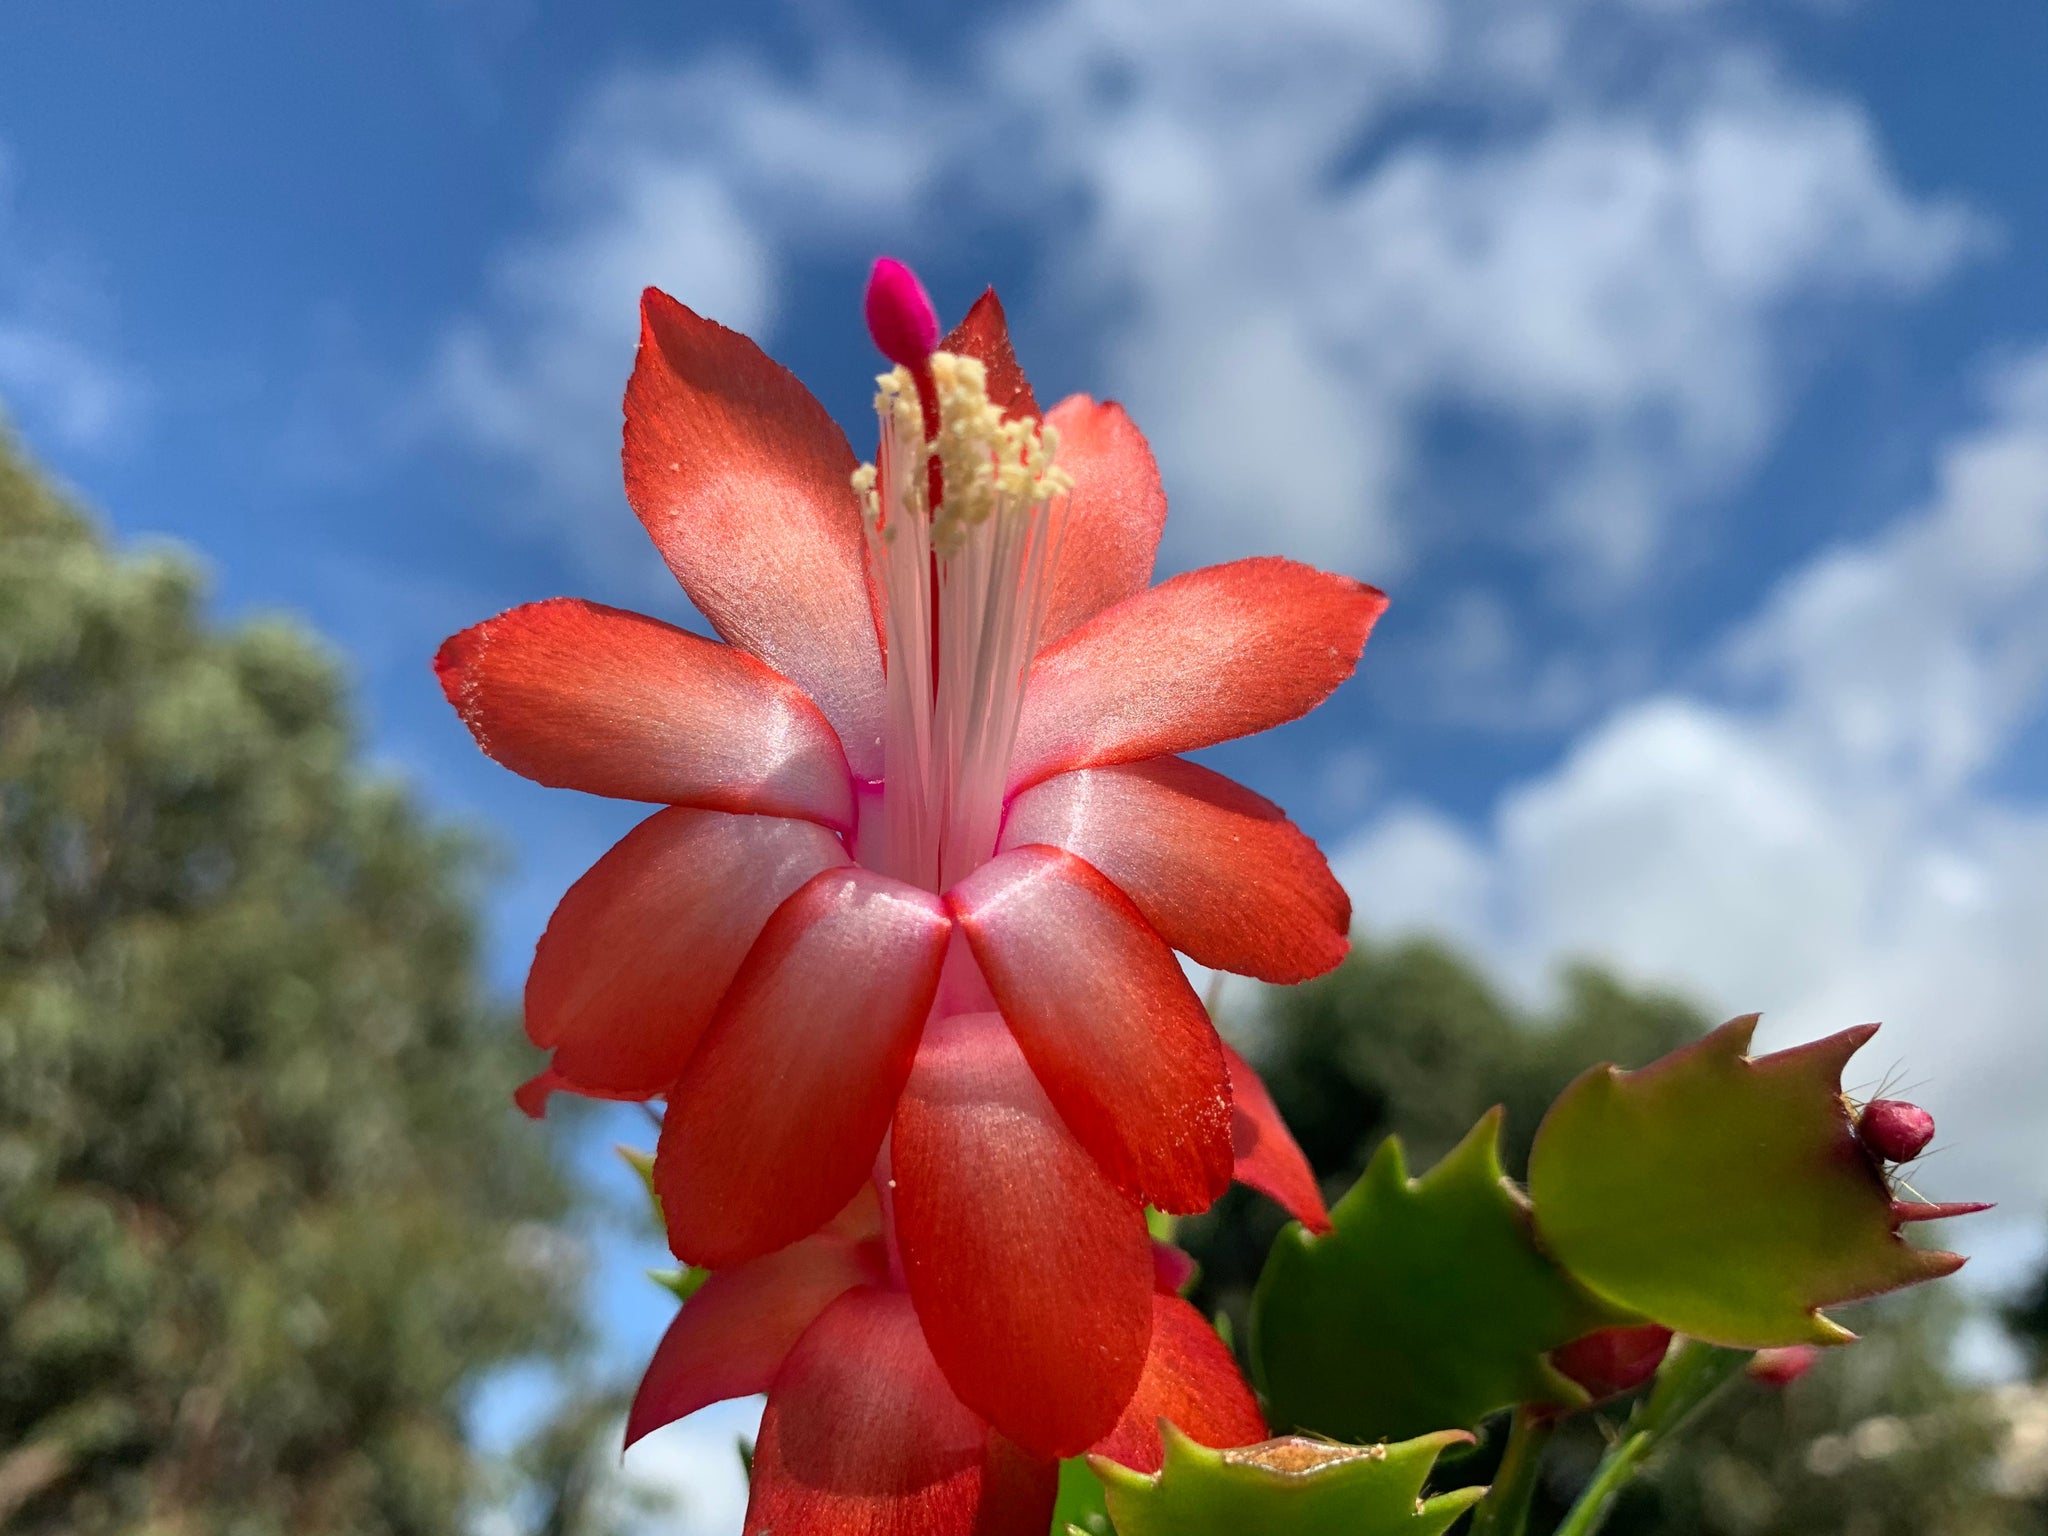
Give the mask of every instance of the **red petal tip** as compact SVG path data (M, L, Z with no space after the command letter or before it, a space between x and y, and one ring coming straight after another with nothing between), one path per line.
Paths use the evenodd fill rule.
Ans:
M1768 1386L1783 1388L1804 1376L1819 1359L1820 1350L1810 1344L1761 1349L1753 1356L1746 1369L1751 1378Z
M909 266L893 257L878 257L871 270L864 299L864 314L869 333L879 351L891 362L914 370L922 366L939 343L940 329L935 309L920 280Z
M537 1121L544 1118L549 1098L564 1086L554 1068L550 1067L515 1088L512 1097L517 1108L529 1118Z

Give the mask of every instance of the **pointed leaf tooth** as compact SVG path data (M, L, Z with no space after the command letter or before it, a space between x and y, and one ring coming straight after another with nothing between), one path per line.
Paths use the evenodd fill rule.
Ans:
M1449 1445L1471 1443L1468 1434L1441 1432L1398 1444L1350 1446L1292 1437L1222 1452L1206 1450L1168 1425L1163 1428L1164 1465L1157 1475L1142 1476L1101 1458L1090 1458L1120 1536L1335 1536L1438 1536L1486 1492L1471 1487L1425 1500L1421 1493L1436 1459Z
M1956 1218L1979 1213L1993 1209L1996 1202L1934 1202L1893 1200L1891 1207L1891 1218L1895 1225Z
M1825 1078L1838 1094L1841 1090L1841 1077L1849 1061L1879 1030L1879 1024L1872 1023L1851 1027L1814 1041L1791 1047L1759 1059L1783 1070L1803 1070Z
M1411 1181L1400 1141L1384 1141L1356 1185L1336 1203L1331 1234L1318 1238L1291 1227L1277 1240L1253 1299L1252 1332L1254 1365L1276 1423L1358 1442L1407 1435L1448 1424L1471 1426L1498 1409L1528 1402L1573 1409L1586 1404L1586 1392L1552 1366L1547 1353L1599 1328L1642 1319L1591 1294L1542 1251L1522 1193L1504 1177L1497 1150L1502 1113L1495 1109L1431 1170Z

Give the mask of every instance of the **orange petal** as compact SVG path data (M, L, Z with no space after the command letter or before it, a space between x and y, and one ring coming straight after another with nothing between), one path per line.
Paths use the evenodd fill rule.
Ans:
M682 1308L657 1346L628 1414L625 1445L710 1403L766 1391L799 1338L831 1302L853 1287L885 1279L887 1265L878 1243L855 1243L827 1232L708 1278Z
M1058 849L1034 845L1001 854L948 893L948 899L1002 1013L1036 1076L1067 1125L1118 1187L1135 1198L1176 1213L1204 1210L1229 1186L1232 1164L1228 1072L1219 1038L1172 952L1123 894L1092 866Z
M563 896L538 946L525 991L526 1027L534 1044L555 1050L549 1086L611 1097L648 1098L666 1093L690 1057L732 979L768 918L789 895L822 870L847 862L843 846L829 830L813 822L678 807L660 811L630 832Z
M1040 415L1029 383L1015 356L1008 332L1006 316L992 286L977 299L963 320L940 342L939 350L976 359L985 365L987 397L1009 418Z
M849 480L857 462L843 434L804 386L745 337L705 319L655 289L643 295L641 342L625 399L624 465L627 497L686 593L720 635L759 657L811 695L837 732L856 775L878 778L885 697L880 655L869 601L859 507Z
M1067 1132L998 1016L973 1013L931 1023L895 1120L890 1146L896 1228L905 1275L931 1350L960 1399L1027 1450L1042 1456L1077 1455L1111 1428L1140 1377L1150 1329L1153 1263L1141 1208L1111 1186L1095 1163Z
M1042 1536L1050 1522L1057 1492L1057 1464L1020 1455L954 1397L925 1344L909 1301L902 1294L860 1289L839 1298L801 1339L772 1385L754 1456L745 1536Z
M1120 405L1079 395L1062 400L1048 415L1045 422L1059 432L1058 464L1074 478L1058 542L1057 562L1049 576L1041 643L1049 645L1106 607L1148 588L1168 506L1157 466L1147 442Z
M487 755L539 783L623 799L808 817L845 829L853 826L853 795L839 739L807 695L752 655L637 614L575 599L556 599L518 607L448 639L434 661L443 689Z
M687 1261L718 1268L757 1257L811 1232L847 1202L869 1176L904 1085L953 927L938 897L865 869L853 867L822 872L781 905L749 952L695 1055L670 1093L654 1173L674 1251Z
M1094 1452L1147 1475L1161 1470L1164 1454L1159 1421L1165 1419L1195 1442L1216 1450L1260 1443L1269 1433L1256 1402L1233 1357L1215 1331L1190 1304L1176 1296L1155 1294L1151 1344L1142 1378L1115 1429L1093 1448Z
M1311 1232L1320 1235L1333 1230L1320 1186L1307 1159L1284 1122L1265 1085L1248 1063L1226 1043L1224 1048L1230 1071L1233 1117L1234 1179L1273 1198Z
M1086 860L1114 882L1169 944L1204 965L1287 985L1333 969L1347 953L1351 903L1317 847L1271 803L1221 775L1176 757L1160 757L1141 762L1056 775L1017 795L1009 810L1000 847L1039 843L1060 847Z
M1011 765L1013 791L1070 769L1126 762L1188 750L1261 731L1308 712L1349 676L1387 599L1374 588L1284 559L1260 558L1185 573L1109 608L1040 654L1029 679Z

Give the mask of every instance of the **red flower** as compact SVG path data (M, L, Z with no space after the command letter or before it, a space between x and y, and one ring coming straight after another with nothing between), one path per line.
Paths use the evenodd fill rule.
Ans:
M570 888L547 927L526 986L526 1028L553 1061L521 1097L534 1110L551 1090L669 1102L655 1175L676 1254L720 1270L760 1261L818 1228L873 1175L889 1192L896 1253L932 1355L960 1400L1038 1456L1073 1454L1112 1425L1142 1373L1152 1318L1143 1206L1200 1211L1238 1174L1319 1224L1321 1197L1261 1089L1226 1052L1174 955L1276 982L1326 971L1345 954L1349 905L1315 846L1264 799L1175 754L1276 725L1311 709L1349 674L1385 599L1374 589L1279 559L1244 560L1147 586L1166 506L1150 451L1119 406L1074 396L1047 413L1043 429L991 293L932 356L883 379L878 465L864 472L821 405L750 342L650 290L625 410L627 496L690 598L726 642L567 598L518 608L447 641L436 662L446 692L489 755L542 783L664 804ZM889 345L915 360L923 327L888 328Z
M647 1370L628 1418L627 1443L714 1401L766 1390L768 1403L755 1453L746 1532L805 1532L825 1536L1042 1536L1051 1517L1058 1480L1057 1460L1023 1450L960 1401L934 1358L910 1298L891 1284L877 1202L864 1197L821 1233L709 1279L676 1317ZM1150 1295L1149 1345L1139 1381L1111 1431L1090 1448L1141 1471L1158 1471L1163 1454L1158 1421L1166 1418L1199 1442L1219 1448L1254 1443L1266 1435L1264 1422L1227 1349L1191 1306L1170 1293Z

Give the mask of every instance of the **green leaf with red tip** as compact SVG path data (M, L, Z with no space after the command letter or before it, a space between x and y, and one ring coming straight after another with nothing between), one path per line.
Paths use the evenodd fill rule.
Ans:
M1331 1211L1333 1230L1320 1238L1292 1225L1276 1241L1256 1291L1252 1312L1253 1365L1274 1422L1350 1441L1366 1442L1476 1424L1493 1411L1521 1403L1580 1408L1588 1396L1544 1359L1547 1352L1595 1329L1642 1319L1591 1294L1546 1255L1535 1240L1527 1203L1500 1167L1498 1148L1501 1114L1491 1111L1433 1170L1411 1181L1399 1140L1386 1140L1359 1181Z
M1446 1431L1397 1444L1355 1447L1290 1437L1236 1450L1213 1451L1200 1446L1164 1424L1165 1461L1161 1473L1143 1475L1101 1458L1092 1458L1118 1536L1429 1536L1438 1536L1484 1495L1484 1488L1466 1488L1425 1499L1421 1493L1437 1457L1449 1446L1470 1443L1470 1435Z
M1551 1108L1534 1142L1530 1182L1538 1232L1549 1251L1593 1291L1679 1332L1720 1345L1743 1348L1844 1342L1854 1336L1823 1315L1822 1309L1951 1273L1962 1261L1956 1255L1915 1248L1898 1235L1901 1218L1883 1173L1856 1141L1840 1078L1847 1060L1876 1030L1871 1025L1760 1058L1747 1055L1757 1018L1748 1015L1636 1072L1600 1067L1581 1076Z

